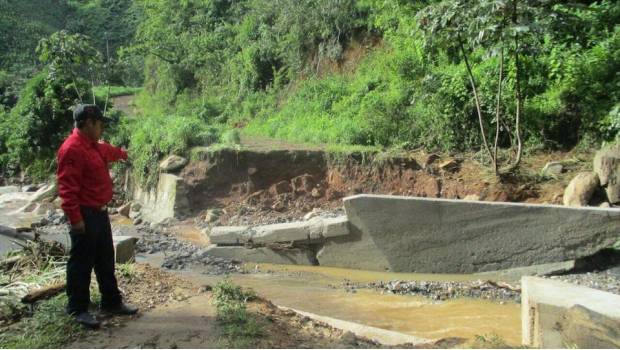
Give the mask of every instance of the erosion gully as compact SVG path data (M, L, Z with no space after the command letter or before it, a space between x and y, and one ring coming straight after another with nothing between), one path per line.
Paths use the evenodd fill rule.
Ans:
M478 280L481 276L465 275L402 273L367 271L318 266L283 265L263 264L245 264L245 270L251 272L246 274L231 274L228 278L238 285L255 290L258 294L270 300L276 305L398 332L429 339L438 339L450 337L458 337L472 339L479 335L487 336L494 335L501 337L509 345L518 346L521 342L521 309L518 303L507 301L495 301L467 298L459 298L443 301L438 301L423 297L404 295L385 294L369 289L356 289L352 291L343 287L343 282L360 283L397 280L408 281L467 281ZM196 283L214 286L218 281L228 277L206 274L199 266L177 272ZM177 231L178 236L197 244L206 242L200 236L197 229L186 226ZM138 254L137 261L160 266L164 256L160 254ZM484 278L495 279L490 274Z

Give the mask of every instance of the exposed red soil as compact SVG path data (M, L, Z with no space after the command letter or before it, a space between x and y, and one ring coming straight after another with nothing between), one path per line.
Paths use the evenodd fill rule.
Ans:
M412 153L387 157L382 154L331 154L319 149L311 150L294 149L290 150L253 151L247 150L225 150L208 155L205 159L190 163L181 173L187 185L190 204L194 215L200 215L213 208L223 209L216 225L236 225L241 217L249 223L297 219L316 208L327 210L342 208L342 197L363 193L399 195L438 198L537 203L561 204L564 188L576 173L590 168L591 155L572 152L547 153L525 157L520 173L510 178L498 179L489 168L481 165L472 159L472 155L453 156ZM566 171L555 179L542 177L539 172L549 160L566 161Z

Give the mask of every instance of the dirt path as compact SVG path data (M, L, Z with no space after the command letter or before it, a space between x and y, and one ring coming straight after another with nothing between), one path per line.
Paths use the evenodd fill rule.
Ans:
M136 113L137 113L136 108L134 104L134 95L124 95L120 96L116 96L111 98L114 108L121 111L130 117L135 117Z
M210 303L210 295L202 294L186 300L155 308L154 310L147 312L140 317L121 326L105 328L98 332L91 332L86 338L69 345L68 348L199 348L211 348L218 347L218 341L220 333L216 325L215 314L215 309Z

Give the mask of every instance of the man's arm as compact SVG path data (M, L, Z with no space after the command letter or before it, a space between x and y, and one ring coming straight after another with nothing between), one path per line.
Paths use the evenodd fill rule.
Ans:
M127 153L124 149L117 147L113 146L105 142L101 141L97 145L99 150L101 154L104 158L107 163L114 162L120 160L126 160L128 156L127 157Z
M80 224L83 221L79 205L79 195L81 188L84 164L84 158L77 148L70 147L67 149L59 151L57 160L58 164L57 177L58 193L62 200L61 206L72 225Z

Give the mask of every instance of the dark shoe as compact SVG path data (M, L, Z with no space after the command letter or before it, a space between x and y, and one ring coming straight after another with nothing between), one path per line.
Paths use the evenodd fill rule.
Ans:
M103 311L110 314L119 315L133 315L137 313L139 309L136 307L132 305L123 303L114 307L102 307L102 311Z
M94 329L98 328L100 325L100 323L94 316L87 312L81 312L79 313L73 315L73 316L75 320L76 321L85 327L89 328Z

